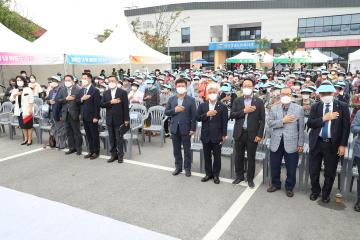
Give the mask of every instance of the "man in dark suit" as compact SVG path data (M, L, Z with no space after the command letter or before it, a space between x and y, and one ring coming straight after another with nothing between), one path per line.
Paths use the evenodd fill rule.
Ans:
M310 200L315 201L322 191L322 201L327 204L330 200L330 195L334 180L335 180L339 157L344 156L348 140L350 129L350 113L348 107L342 102L334 99L335 88L333 86L330 81L324 81L319 87L317 91L319 92L321 101L314 104L311 108L310 114L307 125L311 130L309 136L309 145L310 149L309 156L309 170L312 188L311 191ZM322 162L324 158L324 184L321 190L319 180Z
M57 97L56 101L62 105L61 116L61 120L65 122L65 128L68 141L69 150L64 154L68 155L76 152L80 156L82 152L82 136L80 130L80 117L79 119L80 111L80 105L76 100L76 96L81 92L81 88L75 84L74 79L72 75L65 75L64 78L64 87L60 91Z
M122 89L117 87L118 81L116 76L108 76L109 85L109 89L104 92L103 97L101 103L101 107L106 109L106 123L110 141L110 146L111 158L107 161L110 163L118 159L118 163L123 163L124 151L123 144L124 140L120 130L121 126L129 126L129 104L127 94L127 92Z
M89 144L89 153L83 157L86 158L90 158L90 160L94 160L94 159L98 158L100 150L99 131L98 127L98 123L100 118L100 106L101 98L99 90L92 85L92 75L89 73L83 73L81 83L83 88L77 96L77 101L81 106L81 114L83 122L87 140Z
M235 119L235 123L233 137L235 141L235 164L236 178L233 182L233 184L239 184L240 182L245 180L244 175L244 159L245 149L247 152L247 179L249 187L253 188L255 185L253 181L255 172L255 156L258 143L262 140L265 123L265 110L263 101L259 98L253 95L254 82L250 79L245 79L243 83L243 92L244 96L236 99L233 104L231 111L230 118Z
M220 184L219 175L221 168L221 148L226 138L227 134L228 110L227 106L220 101L217 101L218 96L219 92L219 85L211 83L207 87L207 94L209 101L200 104L197 111L197 121L202 122L201 133L201 139L203 146L204 155L205 163L205 168L206 176L200 180L203 182L206 182L213 178L215 184ZM211 154L213 154L214 159L212 164L212 159Z
M196 108L195 99L187 95L186 96L187 88L187 81L184 79L178 79L175 83L177 94L169 98L166 108L165 113L167 116L171 117L170 127L170 131L172 135L173 148L173 152L175 159L175 170L172 174L175 176L182 172L183 164L183 157L181 151L181 145L183 145L184 151L184 162L185 176L190 177L191 175L191 157L190 150L191 144L190 139L196 129Z

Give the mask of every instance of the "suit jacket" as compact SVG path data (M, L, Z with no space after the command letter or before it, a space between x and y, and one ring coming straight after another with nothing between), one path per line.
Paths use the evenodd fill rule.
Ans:
M354 119L351 124L351 131L354 135L358 136L353 140L355 141L353 151L354 156L356 157L360 157L360 137L359 139L360 131L360 112L359 110L356 114Z
M268 125L271 133L270 146L270 150L275 153L278 149L282 138L283 138L284 146L286 153L293 153L297 151L297 147L301 146L302 147L304 143L304 112L303 108L299 105L295 103L290 103L286 114L295 116L297 118L296 122L284 124L283 121L284 114L282 104L278 104L273 106L270 111L268 121Z
M210 142L214 143L218 143L222 141L222 137L227 135L228 110L226 105L218 101L215 106L215 110L219 113L212 117L207 117L207 113L209 110L209 103L205 102L200 104L197 111L197 121L202 122L201 133L201 141L205 143L209 143Z
M119 88L116 89L115 98L121 99L119 100L122 101L118 104L111 104L112 97L111 94L111 89L106 90L103 94L103 97L101 101L101 106L102 108L106 108L106 124L109 125L113 125L118 126L122 125L125 121L129 121L129 104L128 99L127 92Z
M255 139L256 136L263 137L265 122L265 111L264 102L260 98L253 96L251 104L252 106L256 106L256 110L252 113L248 113L247 122L247 129L250 139ZM239 140L242 133L243 127L244 122L246 114L244 112L245 105L244 101L244 97L239 97L234 100L230 115L230 119L235 119L235 123L233 136L235 140Z
M68 90L65 86L61 88L59 93L56 98L56 102L62 105L61 116L63 120L64 120L68 119L67 118L68 113L72 119L77 121L81 118L79 118L80 112L80 107L79 102L76 101L76 96L80 93L81 89L78 85L74 85L71 90L71 96L75 96L75 100L71 101L67 101L66 98L68 95Z
M90 121L92 122L94 118L99 119L100 119L100 104L101 100L100 91L96 88L92 85L86 95L91 95L91 96L88 100L82 101L80 99L84 96L85 90L84 88L80 90L79 94L77 96L77 101L81 106L81 112L82 120L85 121Z
M333 106L333 112L338 112L340 116L336 119L331 121L331 135L333 147L337 149L340 145L347 147L348 139L350 131L350 115L349 108L343 103L334 99ZM310 150L316 149L316 144L321 130L323 125L323 119L322 121L323 113L323 102L318 102L313 104L311 108L310 115L307 122L307 126L311 129L309 136L309 144Z
M173 135L177 133L178 125L180 130L181 135L189 135L190 130L191 131L195 131L196 129L196 107L195 100L194 98L187 95L184 97L182 105L186 109L182 112L175 112L175 108L178 104L177 99L178 101L177 95L170 97L167 104L165 112L165 115L171 117L170 125L170 131Z
M57 90L57 92L55 98L53 99L55 102L55 104L51 105L50 104L53 119L56 121L60 121L62 108L62 105L57 102L56 103L56 99L60 92L61 88L59 86L58 88L50 90L50 91L46 100L51 100L50 97L55 93L53 92Z

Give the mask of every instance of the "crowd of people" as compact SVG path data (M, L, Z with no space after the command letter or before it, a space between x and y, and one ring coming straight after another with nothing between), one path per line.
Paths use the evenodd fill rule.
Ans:
M310 200L314 201L321 197L322 202L329 203L339 161L345 154L350 132L356 135L360 133L360 115L357 111L360 107L360 71L354 75L350 72L346 73L340 66L334 65L327 70L325 66L319 68L300 70L289 68L275 69L271 71L249 68L230 71L217 69L216 71L195 69L156 71L145 73L136 71L130 76L130 71L114 70L109 77L104 71L94 78L89 70L85 70L80 79L72 75L57 74L48 78L48 86L41 86L34 75L29 76L23 71L16 78L11 80L5 95L14 105L14 115L18 116L20 127L23 131L23 145L32 145L32 130L34 119L34 98L42 98L45 103L42 107L42 114L46 113L53 124L51 134L55 147L62 148L68 147L67 155L75 153L81 156L83 143L80 128L83 124L88 144L88 154L83 157L93 160L98 158L100 150L99 131L100 112L102 108L106 109L106 128L109 135L111 156L108 161L122 163L124 158L123 129L128 129L130 122L130 110L133 104L142 104L148 109L153 106L164 106L166 118L165 127L166 138L171 136L175 161L175 170L172 174L176 176L184 170L187 177L191 177L191 138L200 122L206 174L200 181L205 182L211 180L216 184L220 183L219 175L221 168L221 148L227 138L233 138L236 177L232 184L238 184L246 180L250 188L254 188L255 158L258 144L263 140L266 133L270 138L270 151L271 185L266 191L273 192L281 189L282 185L280 178L282 160L284 159L287 172L285 187L286 196L293 197L299 156L304 150L304 143L309 142L309 171L311 182ZM356 137L354 147L354 160L360 172L360 141ZM360 181L358 177L357 187L358 197L354 209L360 212ZM228 123L231 119L234 123L232 136L228 136ZM324 164L324 184L320 187L320 174ZM145 126L149 126L151 122L151 115L145 122ZM153 135L157 133L146 132Z

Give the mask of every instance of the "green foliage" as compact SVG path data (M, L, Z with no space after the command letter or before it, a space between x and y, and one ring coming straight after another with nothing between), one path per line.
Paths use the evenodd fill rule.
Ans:
M257 46L257 47L256 51L258 52L262 52L268 49L269 49L270 44L272 43L272 39L270 40L269 41L266 37L264 38L263 38L255 40L255 42Z
M100 33L97 37L97 39L101 42L103 42L105 40L112 34L113 30L111 29L105 29L101 35Z
M13 11L10 10L9 5L11 1L12 0L0 0L0 23L2 24L24 38L30 41L33 41L37 38L34 36L34 32L38 29L38 26L30 21L21 16L17 13Z
M293 54L295 53L295 52L299 47L301 42L301 38L300 37L296 37L292 39L287 38L283 39L281 39L281 48L279 50L280 53L285 53L289 51Z

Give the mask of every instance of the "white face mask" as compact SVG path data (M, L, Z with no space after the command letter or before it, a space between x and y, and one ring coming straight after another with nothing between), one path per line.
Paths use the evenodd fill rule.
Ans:
M116 88L117 86L117 84L113 82L110 82L109 84L109 88L112 89Z
M215 93L211 94L208 95L209 99L209 100L214 101L217 99L218 95Z
M243 94L246 96L248 96L252 94L253 90L252 88L243 88Z
M81 80L82 86L86 87L89 83L89 81L87 80Z
M184 87L179 87L176 89L178 94L182 95L182 94L186 93L186 88Z
M22 81L17 81L17 86L19 87L23 87L24 86L24 82Z
M340 91L339 94L342 96L344 93L344 91Z
M290 103L292 100L293 99L289 96L282 96L280 100L282 104L286 105Z
M122 86L119 82L117 85L118 88L122 88Z
M33 83L35 82L35 78L30 78L30 82Z
M65 87L70 88L72 86L72 82L68 81L65 81L64 83Z
M309 99L310 95L302 95L302 98L305 100Z
M333 102L333 96L329 95L331 96L324 96L320 98L322 102L326 104L331 104L329 103Z

